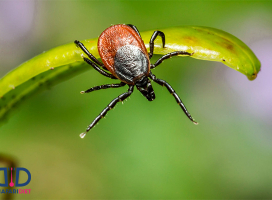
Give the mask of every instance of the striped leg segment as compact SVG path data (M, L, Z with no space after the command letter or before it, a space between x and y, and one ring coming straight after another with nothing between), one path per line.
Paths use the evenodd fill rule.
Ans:
M159 31L155 31L151 37L149 44L150 48L149 59L151 59L153 55L154 47L154 42L158 35L159 36L162 38L163 49L165 46L165 34L163 32Z
M191 56L194 54L192 53L191 53L183 51L174 51L176 52L172 52L165 55L158 59L155 63L156 64L152 64L151 67L151 69L155 68L157 66L162 63L165 59L168 59L172 57L173 56L184 55Z
M198 123L195 121L194 120L190 114L187 110L185 106L182 102L180 98L175 91L171 86L171 85L166 82L166 81L159 79L155 78L157 77L151 73L150 73L149 77L154 81L160 85L162 86L166 86L166 87L170 93L171 94L173 95L176 101L180 106L186 115L193 123L197 125Z
M84 45L84 44L77 40L75 40L74 43L75 43L77 47L81 48L82 51L94 62L105 69L107 69L103 66L105 65L102 63L90 53Z
M118 102L122 102L123 101L131 95L133 91L134 87L132 84L131 86L129 86L128 92L122 94L117 97L111 101L108 105L94 120L88 127L85 132L81 133L80 136L82 138L84 138L87 132L91 130L100 120L101 119L106 115L108 111L112 109Z
M89 59L85 57L83 57L84 61L91 65L91 66L101 74L109 78L113 79L117 79L116 77L109 73L104 71L105 70L103 70L96 64Z
M91 93L90 92L102 89L113 88L117 88L122 87L126 85L127 84L122 82L118 84L109 84L98 86L93 87L85 91L81 91L81 94L87 93Z

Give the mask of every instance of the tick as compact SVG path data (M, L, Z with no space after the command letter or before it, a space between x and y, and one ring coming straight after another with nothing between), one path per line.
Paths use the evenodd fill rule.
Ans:
M102 89L123 87L123 86L128 85L128 91L120 95L111 101L108 105L93 121L84 132L80 134L81 138L85 137L86 133L92 129L107 113L110 110L119 102L122 102L132 94L135 86L147 100L152 101L155 99L155 94L150 81L150 79L162 86L165 86L180 106L188 118L195 124L198 124L192 117L173 88L166 81L157 78L151 71L165 60L173 56L182 55L191 56L192 54L185 51L176 51L165 55L160 58L153 64L150 63L150 59L152 58L154 49L154 42L157 37L160 36L162 40L162 48L165 48L165 34L160 31L155 31L151 37L149 44L150 52L148 53L140 34L138 30L134 25L128 24L118 24L110 27L103 31L98 40L98 50L102 63L92 55L82 43L76 40L75 41L76 46L82 49L82 50L89 58L82 56L85 61L101 74L112 79L118 79L122 82L115 84L109 84L93 87L80 93L87 93Z

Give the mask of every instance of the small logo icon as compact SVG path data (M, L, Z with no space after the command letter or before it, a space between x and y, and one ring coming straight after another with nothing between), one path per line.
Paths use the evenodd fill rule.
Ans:
M4 174L4 178L5 182L4 183L0 183L0 187L9 187L7 186L14 187L21 187L25 186L29 184L31 180L31 173L25 168L17 167L16 169L14 168L10 168L11 172L10 183L8 183L8 172L9 168L0 168L0 175L2 170ZM26 182L22 183L19 183L20 172L22 173L26 173L28 177ZM15 184L14 181L14 177L12 177L12 173L13 169L16 173L15 178Z

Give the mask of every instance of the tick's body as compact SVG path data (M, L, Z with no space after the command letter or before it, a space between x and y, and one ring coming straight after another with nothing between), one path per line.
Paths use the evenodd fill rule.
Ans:
M125 25L115 25L106 29L100 36L98 42L98 49L101 59L105 66L115 77L128 84L134 85L137 78L148 75L150 70L150 66L149 57L147 51L143 42L141 38L135 30L129 26Z
M111 84L93 87L81 93L87 93L101 89L121 87L127 85L129 86L128 92L122 94L110 102L110 103L97 117L88 127L86 131L79 136L84 137L89 130L102 118L106 115L107 112L115 106L117 102L122 101L131 95L135 85L140 92L150 101L152 101L156 98L149 78L162 86L166 86L169 91L174 97L189 119L196 124L198 124L193 119L178 96L174 90L166 81L156 78L156 76L151 73L150 69L154 68L160 64L165 59L181 54L190 56L190 53L182 51L178 51L167 54L162 57L153 64L150 63L150 59L153 55L154 45L154 41L158 35L162 38L163 48L165 45L165 36L163 32L159 31L155 31L152 36L149 43L150 49L150 53L148 53L140 34L135 26L121 24L115 25L108 28L101 34L98 40L98 50L103 63L99 61L87 50L83 44L76 40L75 44L83 50L87 54L90 59L83 57L84 61L91 65L99 72L103 75L113 79L118 79L122 82L118 84ZM111 73L108 73L102 69L108 70Z

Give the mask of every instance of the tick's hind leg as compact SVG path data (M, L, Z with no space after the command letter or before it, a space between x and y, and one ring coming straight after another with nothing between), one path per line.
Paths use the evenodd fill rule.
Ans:
M166 82L166 81L159 79L155 78L157 77L151 73L150 73L149 77L154 81L160 85L162 86L166 86L166 87L170 93L172 95L173 95L176 100L176 101L180 106L186 115L193 123L197 125L198 123L195 121L194 120L190 114L187 110L185 106L182 102L181 100L175 91L171 86L171 85Z
M134 87L132 84L130 87L129 85L129 88L127 92L120 95L111 101L108 105L94 120L88 127L85 132L81 133L80 136L82 138L84 138L87 132L91 130L90 129L94 127L99 121L101 119L106 115L108 111L112 109L117 103L123 101L132 94Z
M81 94L87 93L91 93L90 92L102 89L112 88L116 88L121 87L126 85L126 83L122 82L118 84L109 84L98 86L93 87L85 91L81 91Z

